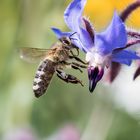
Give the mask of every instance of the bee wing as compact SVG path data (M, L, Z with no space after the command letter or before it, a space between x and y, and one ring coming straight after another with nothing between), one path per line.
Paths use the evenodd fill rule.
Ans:
M20 58L28 62L32 63L37 62L43 60L46 56L48 51L52 49L45 49L35 48L31 48L21 47L23 48L19 48L18 51L20 55Z

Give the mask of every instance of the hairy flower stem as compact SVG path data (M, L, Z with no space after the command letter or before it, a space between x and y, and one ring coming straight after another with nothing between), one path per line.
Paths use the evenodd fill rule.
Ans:
M113 53L118 53L118 52L123 50L127 48L132 46L133 45L139 44L140 42L140 40L132 40L134 41L129 41L126 45L125 47L121 48L119 48L115 49Z
M129 30L127 30L127 34L132 37L139 39L140 39L140 32L135 31L131 30L133 31Z
M125 48L127 48L133 45L139 44L140 42L140 40L135 40L133 41L129 41L126 46Z
M139 7L140 7L140 1L138 0L133 3L127 6L126 9L124 9L120 15L120 19L121 18L123 22L125 22L129 15L135 10Z

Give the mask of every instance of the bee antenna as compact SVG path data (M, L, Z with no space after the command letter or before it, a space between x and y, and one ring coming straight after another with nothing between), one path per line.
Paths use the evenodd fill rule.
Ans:
M69 37L70 39L71 37L72 36L78 32L76 32L72 33Z
M75 38L74 38L70 38L70 40L79 40Z
M76 38L72 38L73 35L77 33L78 32L76 32L72 33L69 37L70 40L78 40Z

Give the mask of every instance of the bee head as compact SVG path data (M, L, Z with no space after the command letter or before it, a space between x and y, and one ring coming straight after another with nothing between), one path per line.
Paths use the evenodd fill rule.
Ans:
M72 42L71 44L71 41L69 37L63 37L59 39L60 41L60 43L61 41L63 45L66 46L71 46Z
M61 37L59 40L63 45L63 47L64 47L69 50L70 50L70 51L73 56L78 56L79 54L79 48L74 44L73 44L72 40L78 40L76 38L72 38L73 35L77 33L78 32L75 32L69 36L66 37L66 36ZM76 49L77 53L76 55L73 53L72 49Z
M78 40L74 38L72 38L73 35L77 33L78 32L75 32L73 33L68 37L65 36L60 38L61 39L59 39L61 43L63 43L64 46L69 49L72 48L76 48L74 47L78 48L72 43L72 40Z

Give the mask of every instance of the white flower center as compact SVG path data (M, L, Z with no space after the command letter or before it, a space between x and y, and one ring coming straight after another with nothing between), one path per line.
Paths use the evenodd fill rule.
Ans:
M111 61L110 57L111 59L111 55L107 55L103 56L100 54L96 52L87 52L86 57L86 61L89 62L89 65L94 67L98 66L103 68L104 67L106 66L107 67L110 65Z

